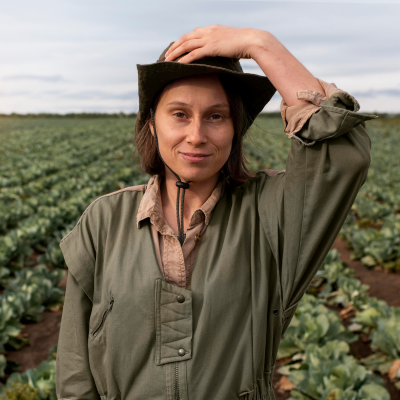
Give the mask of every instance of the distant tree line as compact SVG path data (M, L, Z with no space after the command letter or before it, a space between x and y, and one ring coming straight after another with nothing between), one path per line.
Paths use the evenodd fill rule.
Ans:
M133 113L127 114L122 112L118 113L97 113L94 112L90 113L69 113L65 114L49 113L36 113L38 114L33 113L21 114L17 113L3 114L0 113L0 118L4 117L9 118L69 118L81 119L88 118L136 118L137 113Z

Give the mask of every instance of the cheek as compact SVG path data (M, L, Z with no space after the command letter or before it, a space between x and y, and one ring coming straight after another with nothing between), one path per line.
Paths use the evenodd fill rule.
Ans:
M222 153L225 154L227 153L229 156L230 151L231 151L233 139L233 135L229 135L229 136L221 138L221 139L217 145Z
M162 142L163 147L167 150L171 150L180 144L184 139L184 135L180 130L171 128L173 129L168 129L160 135L159 136L159 142ZM161 135L161 140L160 138Z

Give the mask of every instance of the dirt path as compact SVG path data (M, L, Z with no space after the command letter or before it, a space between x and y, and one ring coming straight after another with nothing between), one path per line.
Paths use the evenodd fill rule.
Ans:
M400 307L400 274L368 269L358 260L351 260L350 257L352 250L347 248L347 242L344 241L337 238L332 247L338 250L341 255L342 260L355 270L355 277L360 280L364 284L368 284L370 287L368 294L372 297L376 297L385 301L389 306Z
M5 353L7 359L16 362L20 364L19 372L23 372L29 369L36 368L39 364L47 359L52 346L58 342L59 334L59 323L61 322L62 310L57 311L46 311L40 314L43 318L43 320L37 323L24 324L21 334L26 336L30 343L31 344L16 351L7 349ZM67 273L62 281L61 280L58 286L65 289L67 280Z

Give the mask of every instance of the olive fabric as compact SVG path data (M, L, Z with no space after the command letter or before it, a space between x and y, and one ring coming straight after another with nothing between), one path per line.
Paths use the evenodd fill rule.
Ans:
M282 118L284 125L284 131L289 138L299 131L312 115L313 114L321 109L320 105L322 101L324 101L328 99L335 93L341 92L344 96L348 98L350 102L350 106L354 104L352 111L359 111L360 106L357 100L348 93L340 89L333 83L329 83L317 78L324 91L324 94L317 91L305 90L300 90L295 93L298 100L307 100L306 104L303 103L290 106L288 106L284 99L281 100L280 109Z
M376 116L356 112L357 106L351 96L338 92L320 104L321 109L313 114L292 138L285 170L271 174L261 171L238 188L225 191L216 205L193 266L190 289L179 287L166 281L157 262L149 218L137 226L135 220L143 192L135 189L114 192L98 198L87 207L72 231L61 240L60 244L69 272L56 361L56 390L58 399L183 400L246 400L275 399L271 382L279 344L308 285L320 266L340 230L360 188L367 178L371 144L364 122Z

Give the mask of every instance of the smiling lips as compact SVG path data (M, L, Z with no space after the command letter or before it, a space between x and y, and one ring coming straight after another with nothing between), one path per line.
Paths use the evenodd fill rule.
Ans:
M182 153L182 152L180 153L185 160L192 162L200 162L208 158L209 156L208 154L200 153Z

